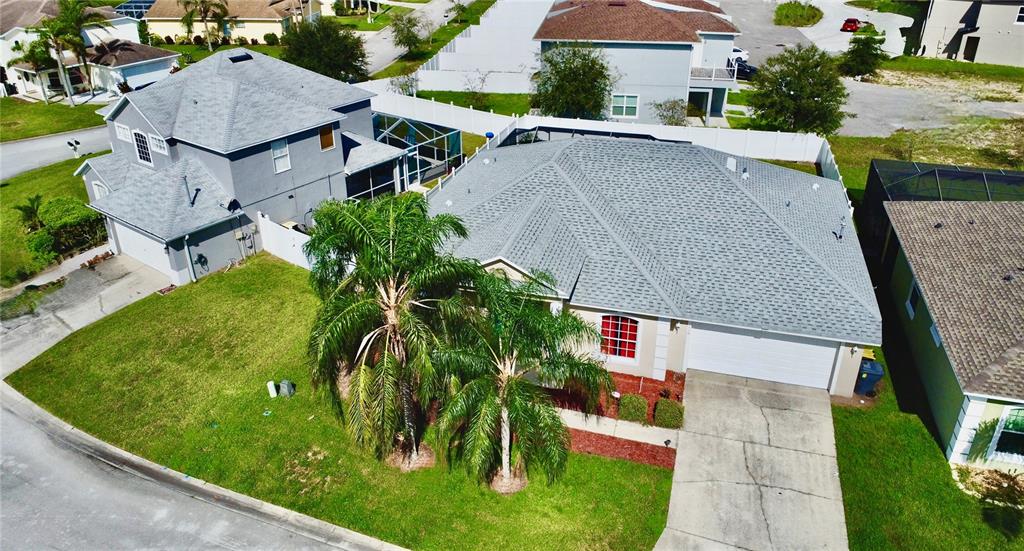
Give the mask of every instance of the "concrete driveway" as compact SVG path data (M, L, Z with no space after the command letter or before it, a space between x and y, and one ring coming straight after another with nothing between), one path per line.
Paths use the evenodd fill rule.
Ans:
M667 526L655 549L746 549L751 550L848 549L842 494L838 476L830 402L826 391L691 370L686 373L685 424L680 436Z

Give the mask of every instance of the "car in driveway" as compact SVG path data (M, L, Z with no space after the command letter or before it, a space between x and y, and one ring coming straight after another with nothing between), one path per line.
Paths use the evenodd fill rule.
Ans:
M856 32L864 27L868 24L866 21L863 21L856 18L846 18L841 27L841 32Z
M750 55L748 51L742 48L734 46L730 55L730 59L737 60L741 60L745 62L749 60Z
M748 64L745 60L737 59L734 64L736 71L736 78L739 80L750 80L755 76L758 71L757 67Z

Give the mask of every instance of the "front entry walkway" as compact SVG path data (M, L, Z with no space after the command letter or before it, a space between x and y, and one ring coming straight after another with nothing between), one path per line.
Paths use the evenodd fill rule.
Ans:
M829 397L823 390L691 370L686 373L685 423L679 439L667 526L655 549L734 549L765 550L802 549L844 549L848 546Z

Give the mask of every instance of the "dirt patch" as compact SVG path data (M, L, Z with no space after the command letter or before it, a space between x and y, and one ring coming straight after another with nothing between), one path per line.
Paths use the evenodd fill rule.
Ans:
M962 488L969 493L986 501L997 505L1018 508L1024 508L1024 473L1011 473L993 469L986 469L962 465L957 465L954 472Z
M321 464L328 455L326 451L316 446L298 458L289 460L285 466L287 480L294 482L301 486L299 494L303 495L308 494L319 495L330 489L334 482L331 475L326 475L321 472Z
M578 453L584 453L625 460L671 469L674 467L676 450L670 447L637 442L575 429L569 429L571 440L571 450Z
M926 90L943 94L950 97L951 101L960 103L978 101L1013 102L1024 102L1024 86L1018 83L987 80L975 77L966 77L956 78L925 74L898 71L880 70L877 76L865 80L876 84Z
M876 386L872 396L867 396L854 394L850 397L830 396L831 402L834 405L852 408L865 409L873 408L877 404L879 396L885 391L884 381L880 381Z
M386 463L390 466L397 468L403 472L409 472L433 467L436 463L436 457L432 449L424 443L420 443L416 459L414 460L411 454L399 447L386 459Z
M490 484L491 489L503 495L509 495L520 491L526 487L528 482L525 472L518 468L513 470L510 479L505 479L501 476L500 472L493 477Z

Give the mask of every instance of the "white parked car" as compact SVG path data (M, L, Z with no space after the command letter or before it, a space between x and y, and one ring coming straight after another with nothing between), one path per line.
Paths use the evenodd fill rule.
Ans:
M732 51L730 58L734 60L740 60L745 62L749 60L749 52L741 48L733 46Z

